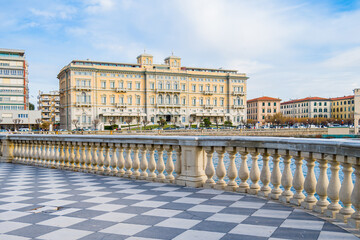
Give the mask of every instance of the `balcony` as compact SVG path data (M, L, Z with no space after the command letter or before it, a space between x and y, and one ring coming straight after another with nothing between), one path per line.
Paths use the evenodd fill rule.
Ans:
M127 88L115 88L115 92L120 93L126 93L127 92Z
M206 90L207 91L203 91L201 92L205 95L213 95L214 93L214 91Z
M180 108L181 106L181 104L156 104L156 107L161 108Z
M181 91L181 89L156 89L155 92L158 93L180 93Z
M245 105L232 105L232 109L245 109Z
M89 102L76 102L75 105L77 107L91 107L91 103Z
M213 109L214 107L214 105L210 104L206 104L202 106L205 108L203 109Z
M127 103L115 103L115 107L120 108L126 108L127 107Z
M244 96L247 94L245 92L235 91L233 91L232 94L234 96Z
M91 86L76 86L75 89L77 91L91 91Z

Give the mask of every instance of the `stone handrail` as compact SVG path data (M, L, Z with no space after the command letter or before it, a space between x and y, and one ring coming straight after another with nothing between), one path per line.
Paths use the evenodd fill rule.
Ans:
M358 229L360 228L360 141L351 140L305 139L270 137L223 137L179 136L95 135L90 136L68 135L24 135L0 136L2 144L1 161L101 174L197 187L213 188L230 191L234 191L256 195L291 204L343 221ZM247 159L251 157L251 167L247 165ZM327 170L330 165L331 173L328 177ZM295 167L294 173L290 170L293 163ZM301 167L306 161L306 171ZM320 170L317 178L314 170ZM355 176L355 186L351 179ZM340 181L340 172L344 178ZM263 162L260 170L259 161ZM213 166L217 160L217 167ZM236 156L241 157L236 161Z

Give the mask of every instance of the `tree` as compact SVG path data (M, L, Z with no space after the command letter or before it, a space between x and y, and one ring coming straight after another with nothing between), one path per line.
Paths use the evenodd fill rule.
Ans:
M144 130L146 130L146 126L151 123L149 122L151 121L147 121L146 119L143 119L142 124L143 122Z
M160 119L157 123L163 128L167 123L166 120L160 117Z
M218 117L215 117L215 122L217 130L219 125Z
M35 120L37 125L38 125L38 129L40 129L40 126L42 122L42 119L39 118Z
M203 121L203 125L204 123L205 128L210 128L211 124L211 122L208 118L204 118Z
M79 123L79 120L78 119L74 119L73 121L72 119L72 123L75 127L75 129L78 129L78 127L77 127Z
M97 130L97 126L100 122L101 121L97 118L93 120L92 123L94 125L94 129Z
M232 122L229 120L228 120L224 122L224 126L227 127L231 127L232 126Z
M47 121L43 121L41 124L41 128L46 130L50 130L49 129L51 122Z
M113 129L114 131L114 126L115 122L114 118L109 118L109 123L112 131Z
M130 126L132 121L132 117L128 117L126 121L128 125L128 129L130 132Z
M285 124L284 123L286 122L286 118L284 117L282 113L278 113L271 115L270 119L267 121L269 122L273 125Z
M35 110L35 108L34 104L30 103L29 104L29 110Z
M17 131L17 125L18 125L24 122L23 121L22 119L13 119L14 125L14 130Z

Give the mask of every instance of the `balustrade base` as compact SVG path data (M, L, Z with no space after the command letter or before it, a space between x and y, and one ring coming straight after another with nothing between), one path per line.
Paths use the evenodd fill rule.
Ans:
M269 196L270 192L271 191L260 191L256 194L260 197L264 197L267 198Z
M214 187L215 183L204 183L203 187L209 189L215 188Z
M313 211L318 213L322 213L321 214L325 212L327 208L327 206L320 206L316 205L315 207L314 205Z
M257 195L257 193L261 190L259 189L250 189L252 188L248 189L247 193L248 193L252 195Z
M202 177L202 176L197 177L183 176L179 176L177 180L176 179L176 184L183 186L196 187L202 187L204 185L205 177L206 176Z
M268 195L268 199L273 200L279 200L279 198L281 195L281 193L277 194L271 193Z
M235 185L236 186L226 186L224 189L227 191L237 191L235 190L239 187Z
M349 218L351 218L351 214L348 214L346 215L339 212L337 213L336 214L336 219L345 223L347 223Z
M308 210L312 210L315 205L316 205L316 202L302 202L301 204L301 208L308 209Z
M214 185L214 189L220 190L224 190L226 186L225 182L224 184L216 184Z
M360 220L358 219L349 218L347 222L349 226L350 226L354 228L360 229Z
M285 203L289 203L292 197L293 196L280 196L279 199L280 202Z
M338 210L330 210L328 209L324 211L324 215L329 218L334 219L336 218L336 214L340 211Z
M242 193L247 193L249 189L250 188L240 188L240 187L235 191Z

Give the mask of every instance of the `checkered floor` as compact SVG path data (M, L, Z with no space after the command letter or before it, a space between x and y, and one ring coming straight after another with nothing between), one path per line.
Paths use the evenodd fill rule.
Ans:
M60 240L83 239L89 240L96 239L205 239L209 240L216 239L352 239L359 239L335 225L313 216L303 211L251 196L206 189L200 189L110 177L12 164L0 163L0 239L43 239Z

